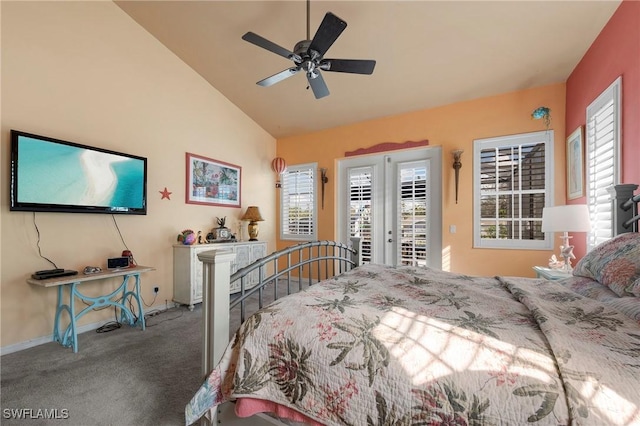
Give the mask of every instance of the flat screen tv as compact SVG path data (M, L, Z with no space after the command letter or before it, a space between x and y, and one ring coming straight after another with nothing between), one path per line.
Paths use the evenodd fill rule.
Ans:
M147 162L146 158L37 135L11 129L10 206L10 211L65 212L88 213L126 214L145 215L147 208L146 192L147 172Z

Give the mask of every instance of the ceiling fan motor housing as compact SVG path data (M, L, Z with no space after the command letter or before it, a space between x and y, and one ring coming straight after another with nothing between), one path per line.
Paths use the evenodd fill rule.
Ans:
M311 44L311 40L303 40L296 43L296 44L294 48L294 53L302 58L307 57L309 52L309 48ZM317 56L317 52L313 52L316 53Z

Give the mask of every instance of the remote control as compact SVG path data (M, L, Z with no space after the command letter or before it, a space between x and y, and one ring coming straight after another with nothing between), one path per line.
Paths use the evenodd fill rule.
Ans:
M57 269L46 270L36 271L34 275L38 275L36 276L43 275L48 275L53 274L60 273L64 272L64 269L56 268Z

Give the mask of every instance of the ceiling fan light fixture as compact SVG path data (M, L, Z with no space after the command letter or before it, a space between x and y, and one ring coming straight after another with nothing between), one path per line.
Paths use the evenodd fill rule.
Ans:
M317 72L316 69L316 65L313 61L309 60L305 60L301 65L302 69L303 69L308 73L312 73Z

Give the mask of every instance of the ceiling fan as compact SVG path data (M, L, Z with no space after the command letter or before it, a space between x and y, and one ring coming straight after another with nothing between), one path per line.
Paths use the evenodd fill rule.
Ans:
M330 12L326 13L314 37L310 40L309 23L310 19L309 0L307 0L307 29L306 40L298 41L292 52L252 32L248 32L242 36L242 39L293 61L295 65L278 73L257 82L259 86L268 87L300 72L304 71L316 99L329 95L329 91L320 71L342 72L347 73L364 74L371 75L377 62L374 60L342 59L325 59L324 55L348 25L346 22Z

